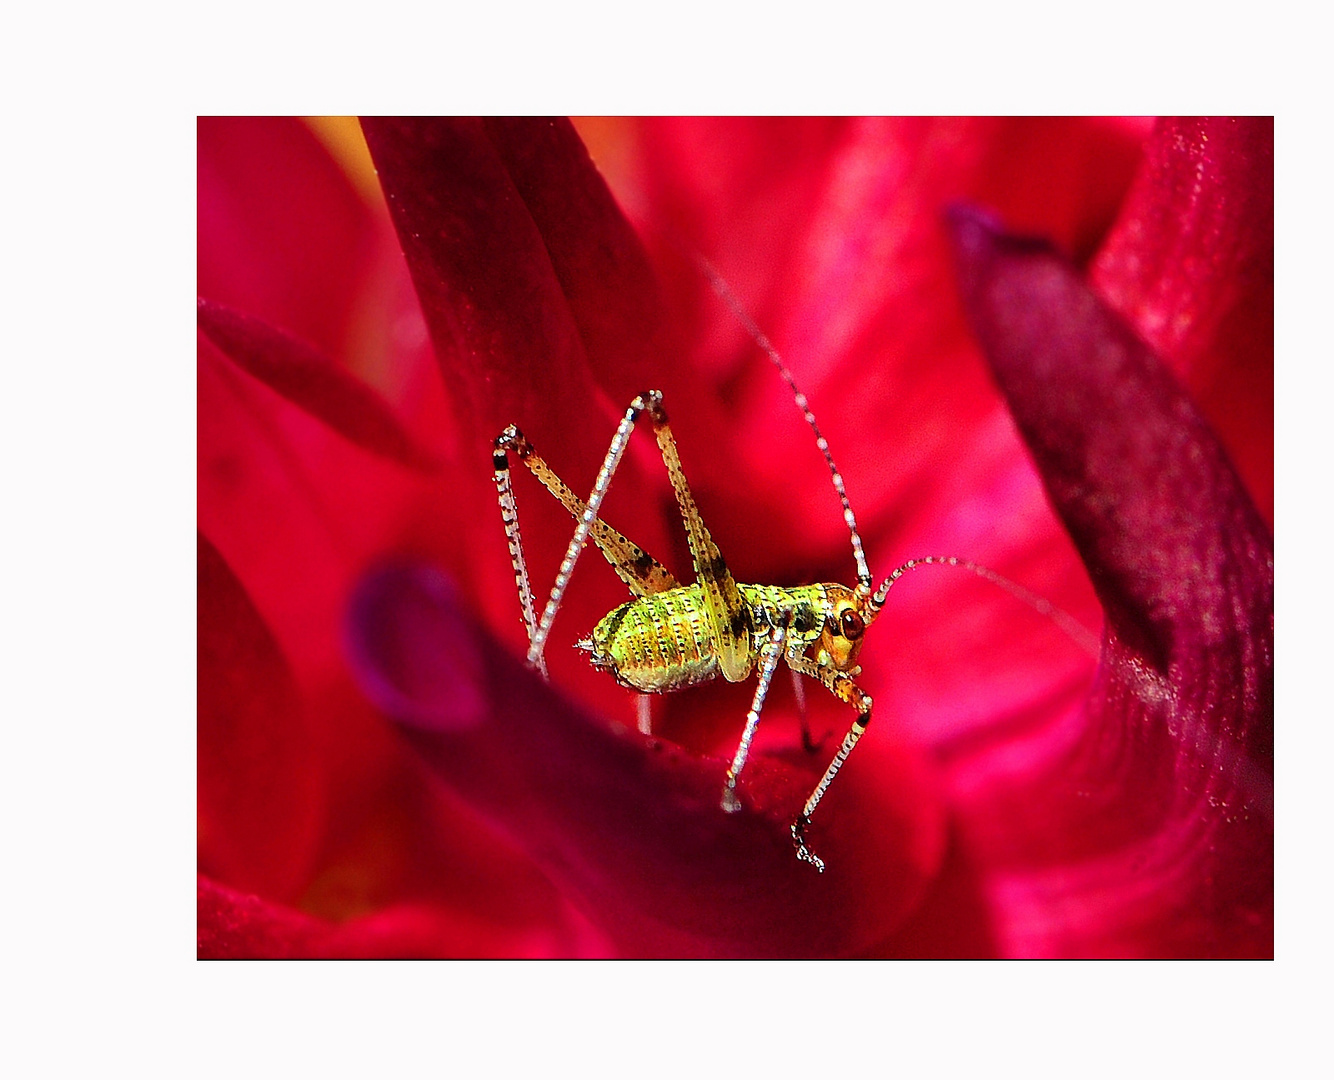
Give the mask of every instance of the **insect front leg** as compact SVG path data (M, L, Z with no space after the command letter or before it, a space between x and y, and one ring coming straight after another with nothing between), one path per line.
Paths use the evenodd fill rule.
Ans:
M823 872L825 863L809 849L805 841L805 830L809 826L811 816L849 755L868 727L871 719L872 698L859 688L850 676L831 669L823 668L813 660L801 658L795 662L790 658L789 663L794 669L818 679L837 697L857 710L858 715L820 781L812 792L791 829L799 860L809 862L819 871Z

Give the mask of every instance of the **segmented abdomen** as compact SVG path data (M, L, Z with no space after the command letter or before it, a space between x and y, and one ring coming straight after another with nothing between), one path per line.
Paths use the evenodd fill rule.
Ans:
M695 584L636 599L613 610L597 624L591 636L592 662L609 670L624 684L645 692L665 692L704 682L718 675L718 663L706 618L702 590Z

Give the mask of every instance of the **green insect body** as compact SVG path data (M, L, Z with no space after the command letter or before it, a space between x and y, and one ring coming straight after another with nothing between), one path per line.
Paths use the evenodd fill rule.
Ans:
M839 474L802 395L796 399L816 433L844 507L858 568L856 588L830 583L788 587L736 583L694 502L659 393L653 390L634 399L621 421L587 502L576 496L535 451L517 427L510 425L495 440L493 460L499 501L530 644L529 664L545 675L544 646L579 553L591 539L634 597L605 616L578 646L590 652L593 665L608 671L622 684L645 693L669 692L719 677L739 683L758 671L757 687L738 749L726 774L720 807L731 813L742 809L736 789L776 666L781 660L796 674L813 678L857 713L851 728L791 828L798 858L823 871L824 864L806 845L804 834L811 815L871 720L872 702L856 683L862 636L884 604L890 586L911 564L900 568L875 591ZM598 517L600 506L639 414L647 412L685 524L696 580L682 585L661 563ZM538 619L524 555L508 460L513 453L578 522L544 611Z
M703 683L722 674L702 586L696 583L628 601L608 614L577 645L590 653L591 664L607 671L625 687L647 693L664 693ZM736 585L743 599L750 660L741 677L748 677L764 646L773 638L774 629L790 614L785 643L788 652L807 657L819 666L826 666L828 659L810 651L825 637L840 637L839 601L846 603L850 590L839 584L815 584L790 588L740 583Z

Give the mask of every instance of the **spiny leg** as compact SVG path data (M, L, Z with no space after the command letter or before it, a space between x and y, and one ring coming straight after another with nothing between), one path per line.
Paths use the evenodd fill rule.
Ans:
M849 755L868 727L871 719L872 699L859 688L851 677L836 671L822 668L812 660L802 658L795 661L790 658L789 663L793 668L820 680L836 697L854 707L858 713L842 743L821 779L807 800L800 815L792 826L792 835L797 847L798 860L809 862L821 873L825 867L825 863L806 846L805 829L809 825L811 816Z
M598 474L593 490L583 508L574 534L567 548L546 606L535 627L529 619L529 608L525 606L525 617L530 629L529 664L546 674L543 651L551 626L580 553L595 529L599 510L624 451L636 419L646 406L645 397L653 394L636 396L620 422ZM524 600L527 570L518 538L517 516L511 489L507 503L502 496L502 517L506 519L507 534L513 537L511 552L522 604ZM508 466L500 461L512 447L523 458L531 455L531 448L516 427L511 425L496 439L495 456L498 488L502 487L501 471L506 472L504 483L508 487ZM618 533L605 526L601 534L614 545L618 542L633 547ZM513 521L513 533L510 534L510 516ZM531 603L531 589L527 594Z
M730 813L742 809L735 792L738 777L746 761L773 675L779 659L783 654L786 637L786 623L776 626L772 640L762 648L763 659L756 689L739 744L732 763L727 772L721 803L722 808Z
M701 586L721 673L730 682L742 681L750 674L754 661L751 645L749 612L740 591L698 510L685 475L659 391L643 395L659 448L669 475L686 530L698 582Z
M516 438L526 445L521 434L512 425L495 440L493 459L494 475L502 518L519 595L525 627L531 644L536 637L537 620L529 576L521 539L517 508L514 497L507 455L508 440ZM548 678L544 657L539 656L535 664L543 677Z
M678 587L679 583L663 565L600 518L594 518L591 536L611 566L635 596L651 595ZM521 431L511 424L496 440L497 451L495 461L497 484L504 482L508 487L508 463L505 453L514 453L545 488L569 511L576 521L581 521L587 509L587 504L573 492L535 451ZM505 516L505 503L502 495L502 516Z

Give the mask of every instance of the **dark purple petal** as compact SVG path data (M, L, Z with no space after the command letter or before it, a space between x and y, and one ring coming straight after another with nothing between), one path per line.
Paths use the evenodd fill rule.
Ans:
M1020 953L1270 954L1272 949L1273 540L1211 431L1171 375L1137 336L1095 297L1071 267L1042 243L1008 237L985 215L959 208L950 215L965 307L1056 508L1080 551L1108 615L1102 666L1081 727L1044 770L991 793L986 834L999 901L1010 910L1009 947Z
M742 791L746 810L730 816L719 807L725 764L585 715L472 627L442 574L407 564L372 574L360 586L351 617L352 652L364 687L384 711L399 718L405 734L442 778L524 847L629 955L841 955L866 951L884 938L917 905L942 856L943 822L931 783L907 760L883 757L877 777L850 765L823 805L812 836L830 866L822 876L796 860L788 829L816 776L758 756L748 767Z
M388 403L369 387L347 373L309 345L253 317L201 297L197 301L197 327L234 363L294 404L325 423L358 446L412 468L432 472L439 464L402 426Z

